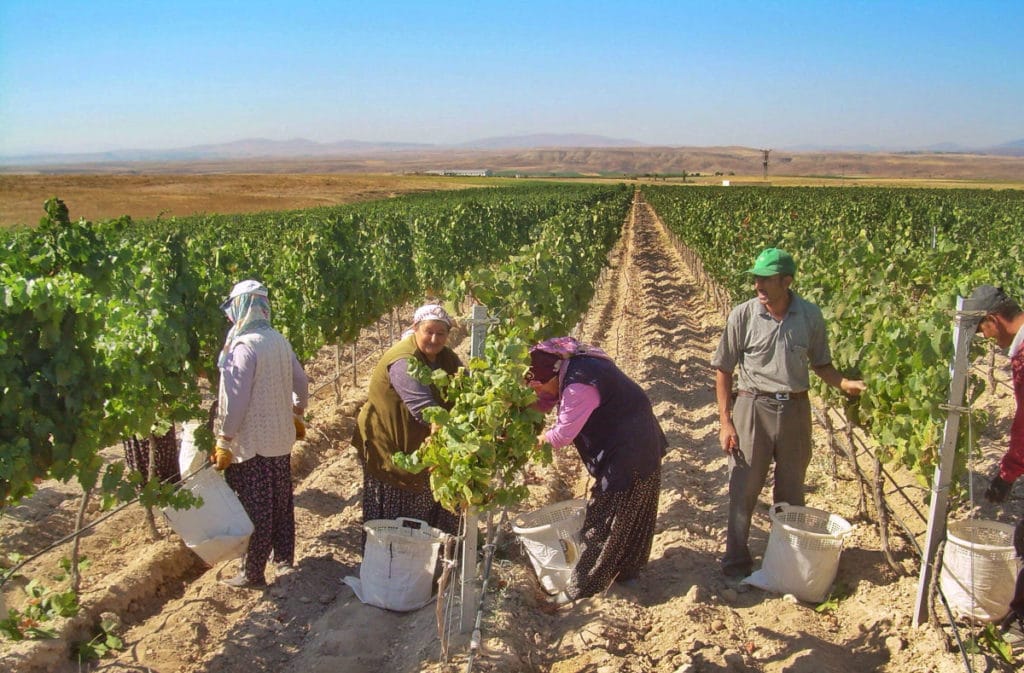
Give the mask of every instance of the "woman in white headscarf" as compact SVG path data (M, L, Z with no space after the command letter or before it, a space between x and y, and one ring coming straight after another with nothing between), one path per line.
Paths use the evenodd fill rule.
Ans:
M448 533L457 534L458 518L435 501L430 490L428 472L413 474L396 467L392 457L396 452L413 453L430 434L430 425L423 420L422 413L427 407L443 405L437 388L420 383L409 374L408 365L414 358L432 369L441 369L453 375L463 364L447 343L452 320L439 304L426 304L415 311L412 331L407 333L381 357L371 376L367 401L360 412L352 442L358 450L364 469L363 521L407 517L419 519Z
M221 307L232 324L218 361L221 376L218 399L217 448L212 459L218 469L225 471L226 481L237 494L254 527L240 573L224 583L237 587L259 587L266 585L265 568L272 552L278 577L289 572L294 563L295 527L290 461L290 452L296 437L295 413L301 415L308 402L308 380L289 343L270 323L270 308L267 288L254 279L237 283Z

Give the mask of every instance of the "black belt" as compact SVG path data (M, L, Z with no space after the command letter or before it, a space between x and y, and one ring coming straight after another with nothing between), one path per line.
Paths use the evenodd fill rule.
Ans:
M773 393L756 391L739 390L737 394L740 396L756 398L768 398L780 401L786 401L792 399L800 399L808 397L808 391L790 392L777 392Z

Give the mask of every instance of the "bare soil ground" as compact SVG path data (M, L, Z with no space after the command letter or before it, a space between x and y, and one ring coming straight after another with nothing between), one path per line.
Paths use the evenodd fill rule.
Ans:
M817 453L808 485L808 505L836 513L858 525L841 556L837 580L850 591L832 611L816 612L815 606L723 580L718 569L726 522L726 461L718 445L711 357L724 321L722 314L647 206L639 202L625 225L622 239L610 255L610 267L578 335L608 351L647 391L671 444L663 468L658 524L650 564L632 586L613 585L605 594L555 608L544 601L526 558L508 530L499 546L487 599L482 644L472 670L494 672L609 673L615 671L662 673L745 671L799 673L860 671L953 673L964 669L958 654L950 652L947 635L929 626L910 626L917 585L916 560L909 542L896 536L891 541L900 572L885 563L876 526L859 514L859 487L846 462L840 461L835 479L824 433L819 428ZM234 590L217 581L235 574L235 561L208 568L163 524L160 540L149 540L139 507L130 507L82 539L83 552L91 561L82 585L83 614L63 626L62 639L0 645L6 671L67 673L86 669L68 660L69 642L88 638L101 612L119 616L126 648L91 669L112 672L201 673L453 672L467 670L468 635L452 634L449 661L442 661L434 606L401 615L361 604L341 579L358 573L361 551L360 511L361 471L349 439L376 351L398 331L385 321L382 328L366 330L355 348L366 361L354 383L349 372L329 386L336 367L333 347L307 366L315 391L309 433L293 452L297 520L297 570L262 590ZM4 551L31 553L71 529L77 502L74 486L46 482L32 499L2 515L0 534ZM587 492L588 481L573 451L560 452L552 466L539 469L526 510ZM33 562L24 573L49 585L65 546ZM762 552L770 530L765 499L754 521L753 550ZM985 439L991 455L1000 450L1006 428L995 427ZM909 500L924 508L924 492L903 481ZM909 505L890 492L893 507L910 521ZM3 587L8 606L18 607L17 585ZM1005 412L1005 393L992 403ZM985 659L976 657L974 670L985 669Z

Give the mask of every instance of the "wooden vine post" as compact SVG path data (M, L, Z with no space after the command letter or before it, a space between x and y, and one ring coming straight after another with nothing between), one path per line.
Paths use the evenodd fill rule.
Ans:
M152 481L157 477L156 459L157 436L151 431L148 441L148 449L147 458L148 460L147 481ZM151 540L155 542L159 539L159 534L156 526L154 513L152 506L145 506L147 527Z
M934 473L926 539L922 552L920 575L913 620L915 628L928 619L930 588L932 584L933 562L938 546L945 538L949 490L951 485L961 413L970 412L963 404L966 388L968 368L968 358L971 342L982 314L976 310L962 297L958 297L953 339L954 353L950 368L951 380L947 403L942 407L947 413L938 466Z

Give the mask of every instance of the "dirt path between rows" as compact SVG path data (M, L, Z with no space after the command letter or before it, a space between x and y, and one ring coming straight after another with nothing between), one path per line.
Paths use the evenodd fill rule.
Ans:
M718 445L711 357L724 321L642 198L625 224L623 237L609 256L610 267L578 335L605 350L648 392L671 445L663 466L658 524L650 564L632 586L615 586L605 594L556 608L545 604L519 545L508 535L498 548L476 671L574 673L724 671L779 673L862 671L955 673L963 668L942 637L929 627L909 627L917 576L895 574L883 559L874 525L857 519L857 489L853 480L829 477L823 446L818 446L808 486L808 505L832 511L859 524L841 559L838 579L852 591L833 612L817 613L813 606L723 580L717 568L727 519L726 461ZM101 596L123 620L126 649L94 670L172 673L363 673L467 670L468 637L453 634L450 660L442 663L433 606L404 615L362 605L341 578L357 574L361 555L360 509L361 471L349 441L354 416L365 394L367 367L357 385L342 381L338 401L329 387L313 401L309 437L296 450L297 570L260 591L230 589L217 581L234 573L234 561L208 570L171 533L160 543L147 540L138 507L129 510L82 542L92 562L84 583L83 600ZM12 512L3 523L4 544L39 549L38 531L66 526L75 501L57 485L46 485L33 503ZM585 493L588 483L573 452L561 452L553 466L541 470L529 508ZM17 671L78 671L77 664L63 663L56 644L49 659L23 644L2 651ZM761 554L768 536L767 499L755 514L752 549ZM330 349L309 368L314 389L334 372ZM40 575L56 565L57 552L34 566ZM912 551L895 539L896 557L909 560Z

